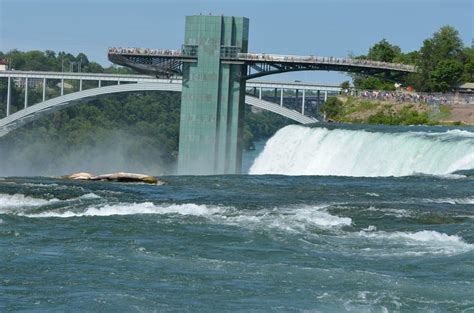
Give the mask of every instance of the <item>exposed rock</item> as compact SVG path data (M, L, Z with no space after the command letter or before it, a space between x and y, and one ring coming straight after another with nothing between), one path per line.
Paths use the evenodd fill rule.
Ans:
M81 180L90 180L93 176L92 174L84 172L78 172L80 173L76 173L69 175L58 177L64 179Z
M82 172L76 173L69 175L58 177L64 179L80 180L103 181L126 182L140 182L150 184L154 184L161 185L165 183L153 176L141 174L120 172L116 173L107 174L99 175L95 176L89 173Z

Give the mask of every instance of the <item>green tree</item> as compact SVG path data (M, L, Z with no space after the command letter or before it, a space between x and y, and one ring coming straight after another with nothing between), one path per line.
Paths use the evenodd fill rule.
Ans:
M321 111L325 113L327 118L332 119L337 119L338 115L342 113L343 108L343 104L341 100L340 100L336 97L331 97L327 99L327 100L321 108Z
M452 87L457 85L459 82L464 70L462 63L460 61L451 59L447 59L439 62L436 67L431 73L430 78L430 85L433 90L445 92L449 91Z
M367 59L375 61L388 62L395 62L398 58L398 60L402 59L402 55L400 47L390 44L386 39L382 39L382 40L373 45L369 50L367 55L363 55L356 58ZM387 74L380 74L371 76L367 76L358 74L352 74L353 82L354 86L358 89L375 90L394 90L394 86L392 82L388 81L392 78Z
M399 46L392 45L385 39L383 39L377 43L370 48L366 59L385 62L391 62L397 57L401 54L401 50Z
M349 81L345 81L341 83L340 86L341 89L345 90L350 88L350 83Z
M462 78L463 81L468 82L474 82L474 48L470 48L468 47L464 49L464 54L466 57L466 62L464 65L464 74Z
M446 85L449 88L453 87L459 83L460 76L453 79L442 74L446 70L450 71L455 69L458 67L452 63L447 63L443 61L451 60L462 62L463 58L463 44L460 38L457 30L450 26L443 26L439 31L434 33L433 37L425 40L420 50L420 56L418 64L417 64L420 71L420 86L416 86L420 89L426 91L442 91L446 89ZM442 61L444 62L440 64L444 67L441 70L435 71ZM432 78L433 73L436 77Z

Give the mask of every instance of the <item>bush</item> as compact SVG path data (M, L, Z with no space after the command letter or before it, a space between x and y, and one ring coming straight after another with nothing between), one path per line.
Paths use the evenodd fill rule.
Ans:
M338 117L343 111L343 102L336 97L331 97L327 99L327 100L321 108L321 111L325 113L327 117L333 119Z

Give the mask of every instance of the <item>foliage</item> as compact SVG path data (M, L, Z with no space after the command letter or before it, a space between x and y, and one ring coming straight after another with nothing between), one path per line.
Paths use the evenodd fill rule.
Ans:
M350 88L350 83L349 81L345 81L340 84L340 87L342 90L346 90Z
M423 44L419 51L414 51L407 53L402 53L398 46L390 44L387 40L383 39L369 48L368 54L359 56L356 58L387 62L402 63L416 65L419 71L419 74L410 74L405 77L404 85L410 85L421 91L428 91L445 92L454 88L464 81L474 81L474 53L472 48L465 48L457 30L450 26L442 26L439 31L435 32L431 38L424 40ZM398 80L388 75L375 75L368 77L357 74L352 74L353 82L355 87L360 89L375 90L394 90L393 84L387 81Z
M464 73L462 79L462 81L467 82L474 82L474 48L465 48L464 50L464 54L466 57L466 61L464 65Z
M373 124L400 125L417 125L430 124L429 116L427 112L420 112L408 106L401 109L400 112L386 111L380 111L373 115L368 118L368 123Z
M371 60L386 62L391 62L402 53L400 47L391 44L385 39L383 39L370 48L368 53L367 58Z
M400 47L390 44L386 39L382 39L382 40L372 46L369 50L367 55L360 56L357 58L368 59L375 61L388 62L394 62L395 59L400 59L401 51ZM367 76L359 74L352 74L354 86L358 89L371 90L395 90L394 84L390 82L391 78L385 74L379 74L371 76Z
M425 91L445 91L458 85L461 75L457 75L458 67L455 62L459 62L462 67L465 60L463 52L463 44L460 38L457 30L450 26L444 26L439 31L434 33L433 37L424 41L420 51L420 57L417 65L420 71L421 83L418 89ZM444 74L452 74L455 73L455 78Z
M329 97L322 107L321 106L321 110L324 114L325 112L326 117L330 119L334 119L338 117L341 113L343 109L343 102L336 97Z
M459 83L460 79L463 74L463 66L461 62L457 60L447 59L439 62L436 67L431 73L429 82L431 89L444 92L448 91Z
M99 64L95 62L90 62L88 58L84 53L80 53L75 56L69 53L63 52L56 53L50 50L43 51L45 52L35 50L24 52L16 50L12 50L6 53L0 52L0 58L8 59L10 68L16 70L47 71L75 71L75 72L79 71L79 63L81 72L105 73L117 73L119 68L114 65L104 68ZM135 73L131 69L120 67L119 73Z

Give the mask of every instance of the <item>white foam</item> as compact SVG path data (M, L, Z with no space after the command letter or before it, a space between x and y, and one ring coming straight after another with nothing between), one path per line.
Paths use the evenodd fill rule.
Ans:
M397 133L370 132L362 130L357 130L314 128L294 125L290 125L280 130L267 142L263 151L256 159L250 170L250 174L314 175L357 176L400 176L413 175L417 173L433 175L445 175L456 171L474 168L474 133L454 130L442 133L409 132Z
M130 215L141 214L168 214L198 216L207 218L216 223L249 228L275 228L288 231L297 232L305 231L309 228L322 228L327 229L348 226L352 224L351 218L332 215L325 210L325 206L307 206L296 208L280 208L253 210L241 210L231 207L216 206L190 203L186 204L166 204L156 205L150 202L142 203L124 203L112 205L107 205L95 207L90 207L81 212L67 211L63 212L51 211L33 214L23 213L19 214L23 216L39 218L51 217L66 218L74 217L95 216Z
M305 206L300 208L275 208L271 210L266 209L247 212L243 213L239 211L237 215L226 217L226 223L230 224L243 226L249 228L267 228L278 229L293 232L300 232L311 231L311 228L326 229L339 228L352 225L352 219L347 217L341 217L333 215L324 210L326 206Z
M101 197L93 193L89 193L85 194L79 197L79 199L97 199L101 198Z
M386 232L382 231L374 232L370 232L362 231L358 233L359 236L370 239L374 245L380 245L380 249L385 255L389 250L388 254L412 256L430 254L443 254L450 255L468 252L474 250L474 245L466 242L460 237L456 235L450 235L436 231L424 230L417 232ZM377 248L371 248L371 250L377 250Z
M55 183L50 184L36 183L23 183L22 185L24 186L33 187L48 188L52 187L56 187L59 185Z
M438 203L442 204L445 203L454 205L459 204L474 204L474 197L468 197L466 198L450 198L430 199L425 199L422 201L429 203Z
M16 194L12 195L6 194L0 194L0 209L18 208L23 207L34 207L41 206L60 201L57 199L51 199L49 200L30 197L22 194Z
M142 203L128 203L113 205L107 205L100 207L91 207L82 212L74 212L70 211L60 212L44 212L36 214L21 214L28 217L52 217L67 218L72 217L95 216L129 215L144 214L170 214L191 215L200 216L211 215L220 211L219 207L209 207L205 205L187 204L176 204L157 206L150 202L146 202Z
M403 218L412 216L412 213L407 210L403 209L380 208L377 208L373 206L368 207L370 208L365 209L366 211L381 212L388 216L394 216L398 218Z

